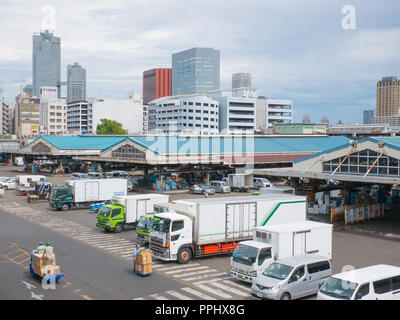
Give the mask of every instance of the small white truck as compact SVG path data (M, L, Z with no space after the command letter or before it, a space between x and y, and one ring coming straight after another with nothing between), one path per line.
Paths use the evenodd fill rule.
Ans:
M301 222L305 220L306 212L306 200L304 196L282 195L267 195L232 197L204 198L173 201L170 205L165 207L164 213L156 213L154 221L150 231L150 247L154 257L167 261L177 261L181 263L186 263L193 257L232 253L239 241L252 239L254 226L271 225L293 222Z
M250 189L253 188L253 175L251 174L229 174L228 177L228 184L231 190L233 191L246 192Z
M250 283L273 262L280 259L296 256L314 253L332 260L332 225L328 224L311 221L302 221L304 222L290 223L270 226L256 227L253 230L253 240L240 242L231 258L231 276L242 281Z
M88 208L92 203L111 200L114 196L123 196L127 195L127 179L89 179L67 180L67 185L53 187L50 194L49 206L56 209L68 210L75 207L79 208Z

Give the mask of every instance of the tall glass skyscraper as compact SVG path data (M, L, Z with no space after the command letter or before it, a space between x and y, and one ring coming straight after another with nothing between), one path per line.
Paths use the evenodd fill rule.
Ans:
M192 48L172 55L172 95L185 94L192 94L203 93L214 90L219 90L220 86L220 51L212 48Z
M82 68L78 63L74 63L74 65L67 65L67 102L69 103L71 102L86 101L86 69Z
M60 84L61 78L61 71L60 38L55 36L47 30L45 32L41 32L33 35L33 53L32 57L33 85L33 95L40 97L40 87L58 87L58 97L61 96Z

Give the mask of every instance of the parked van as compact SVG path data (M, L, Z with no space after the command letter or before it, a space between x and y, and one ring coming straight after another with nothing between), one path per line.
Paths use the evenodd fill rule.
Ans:
M72 173L71 178L73 180L83 179L87 179L89 178L88 174L83 173L79 173L77 171L76 173Z
M318 300L400 300L400 267L382 264L348 271L337 274L330 277L319 290L317 297Z
M14 162L16 166L24 166L24 158L22 157L15 157Z
M114 170L115 171L107 172L106 173L106 178L128 178L129 176L129 175L126 171L122 171Z
M102 179L103 177L101 173L99 172L90 172L87 174L88 178L93 179Z
M256 189L267 188L272 186L272 185L269 180L265 179L267 178L253 177L253 187Z
M256 278L251 287L251 291L252 295L258 298L263 298L278 300L288 300L300 298L318 293L320 287L332 274L331 264L329 259L318 255L311 254L278 260L274 262L262 273Z
M214 189L216 193L228 193L230 192L230 188L228 184L224 181L210 181L210 187Z

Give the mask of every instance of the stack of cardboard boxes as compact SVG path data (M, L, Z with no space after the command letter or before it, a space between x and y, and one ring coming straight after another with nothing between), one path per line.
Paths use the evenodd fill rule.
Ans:
M145 249L146 250L141 250L138 257L136 257L135 262L135 271L140 274L143 275L148 275L152 273L152 263L151 250Z
M47 262L47 258L42 255L35 252L34 252L32 256L32 266L35 273L39 275L43 276L47 273L54 271L54 275L60 274L61 270L60 271L60 267L55 264L55 260L54 258L54 263L52 264L51 268L46 268Z

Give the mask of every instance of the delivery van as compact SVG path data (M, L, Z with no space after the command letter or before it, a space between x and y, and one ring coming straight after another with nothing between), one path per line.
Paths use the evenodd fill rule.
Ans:
M348 271L331 276L320 288L317 296L317 300L400 300L400 267L381 264Z
M273 262L263 273L257 276L251 287L251 292L253 296L264 299L283 300L288 300L295 299L316 294L321 286L332 274L332 267L329 259L318 255L311 254L302 256L291 257Z

